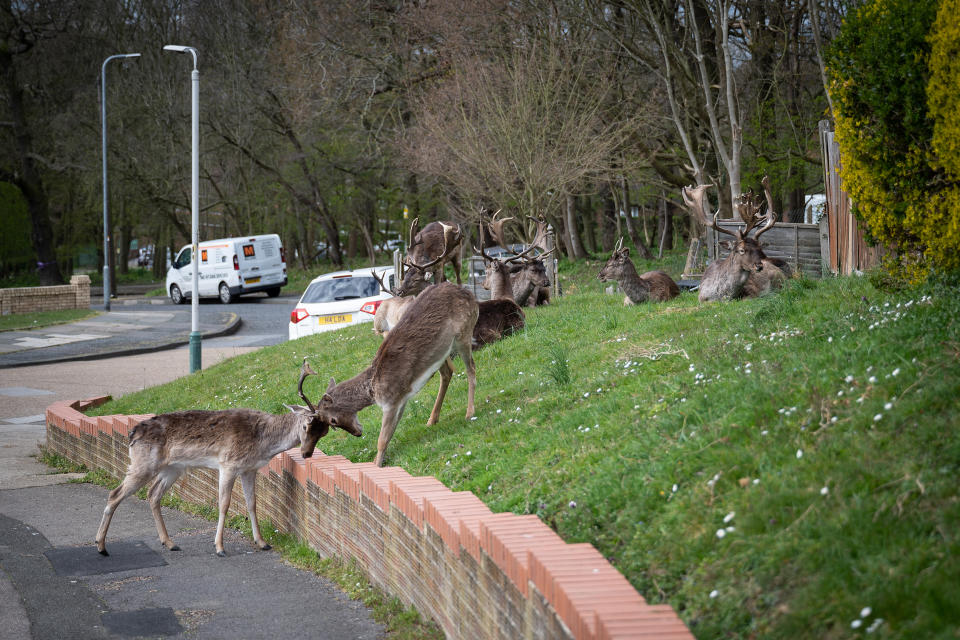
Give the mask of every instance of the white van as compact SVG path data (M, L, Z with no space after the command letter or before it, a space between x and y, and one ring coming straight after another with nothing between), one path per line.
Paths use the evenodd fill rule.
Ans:
M284 250L278 234L270 234L199 242L198 249L200 255L198 283L200 297L218 297L225 305L240 295L264 291L271 297L278 296L287 279ZM167 272L166 288L174 304L181 304L191 296L193 268L191 245L181 248Z

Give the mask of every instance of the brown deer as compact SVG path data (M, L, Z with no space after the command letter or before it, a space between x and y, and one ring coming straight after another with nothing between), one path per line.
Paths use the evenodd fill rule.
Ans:
M773 211L772 200L768 176L762 179L768 205L765 217L758 215L761 207L759 196L755 197L751 192L741 195L736 208L746 227L734 232L720 226L717 222L719 208L711 217L706 214L705 192L711 185L702 185L695 187L685 187L682 191L682 197L696 219L702 224L713 229L717 232L733 236L735 241L720 243L729 250L729 255L723 259L715 259L705 270L699 289L700 302L741 298L748 294L757 295L769 290L784 278L784 274L765 256L758 238L776 224L776 216ZM754 277L754 282L747 289L747 282ZM753 238L747 235L756 229ZM763 226L756 228L761 221Z
M491 298L493 299L478 302L478 319L474 329L472 343L474 350L500 340L504 337L522 329L525 325L525 315L520 306L510 298Z
M602 282L616 280L625 295L623 305L639 304L647 301L658 302L667 301L679 295L679 288L675 281L665 272L661 270L652 270L639 275L629 256L629 247L623 247L623 238L621 237L613 253L596 277Z
M465 365L468 382L467 420L474 415L475 367L471 351L471 342L478 315L478 303L470 292L447 281L427 288L416 297L396 326L392 328L379 348L371 365L355 377L338 384L332 379L316 409L329 424L361 430L356 412L376 403L383 413L375 461L378 466L383 466L386 450L407 403L439 369L441 376L439 391L427 424L432 425L437 422L445 395L454 371L450 357L459 354Z
M483 257L485 265L485 276L482 286L491 292L491 299L511 298L520 306L534 306L536 302L535 292L540 288L549 288L550 282L542 259L550 254L542 254L536 258L527 258L536 247L532 245L519 254L508 258L502 259L488 255L485 250L474 247L475 251Z
M224 556L223 541L224 524L236 478L240 477L255 542L261 550L271 549L261 536L256 513L255 483L258 470L274 456L299 444L302 457L308 458L312 456L318 440L328 433L330 426L341 428L355 436L362 436L359 424L332 422L319 414L303 392L303 382L307 376L315 374L304 359L298 385L298 393L308 406L285 405L291 413L276 415L249 409L234 409L217 411L191 410L158 415L138 423L129 434L129 466L123 482L110 493L96 537L97 550L104 555L109 555L105 547L105 539L112 517L120 502L153 479L148 497L161 543L171 551L180 549L169 536L161 514L161 498L183 473L193 467L219 469L219 516L215 538L215 551L218 556Z
M419 231L419 217L411 223L407 253L404 264L408 268L401 275L401 282L397 289L402 295L414 295L430 284L435 284L445 280L444 267L449 261L455 272L457 284L461 284L461 266L458 252L463 236L459 226L451 222L431 222Z
M373 322L373 331L382 337L386 336L390 329L397 324L415 298L415 295L401 296L398 290L385 284L383 278L374 271L373 276L379 283L382 290L391 293L394 297L383 300L377 308Z

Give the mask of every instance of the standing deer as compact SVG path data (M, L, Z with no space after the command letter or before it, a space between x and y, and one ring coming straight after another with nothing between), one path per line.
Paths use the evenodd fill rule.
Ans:
M666 273L661 270L652 270L639 275L629 256L629 247L623 247L623 238L621 237L612 255L596 277L602 282L616 280L625 294L623 305L639 304L647 301L658 302L667 301L679 295L679 288L675 281Z
M750 192L742 194L736 208L746 226L741 230L731 231L718 225L719 208L711 217L706 214L705 193L709 185L686 187L682 190L682 198L700 223L717 231L735 237L733 242L723 241L722 245L731 252L723 259L716 259L705 270L699 290L699 298L701 302L736 298L763 293L783 280L784 274L765 255L758 240L760 236L776 224L768 176L762 179L768 205L766 215L760 216L760 201ZM765 221L752 238L747 236L761 221ZM752 277L755 281L747 288L748 282Z
M383 413L375 463L379 466L383 465L386 450L407 403L439 369L441 376L439 391L427 425L437 423L445 394L454 371L450 357L459 354L465 365L468 381L467 420L474 415L475 367L471 351L471 341L478 314L478 303L470 292L448 281L426 288L408 308L396 326L392 328L379 348L371 365L355 377L338 384L332 379L316 410L328 424L362 430L356 412L375 403Z
M404 262L408 268L401 276L401 283L396 289L403 295L414 295L431 283L435 284L445 280L444 265L449 262L455 271L457 284L461 284L461 268L458 250L462 240L462 232L456 223L432 222L419 231L419 217L411 223L409 234L408 252Z
M298 384L298 393L308 406L285 405L291 413L275 415L249 409L234 409L217 411L191 410L158 415L138 423L129 434L129 466L123 482L110 493L96 537L97 549L103 555L109 555L105 547L105 538L113 515L120 502L154 479L148 497L161 543L171 551L180 550L168 534L161 513L161 498L186 470L203 467L219 470L219 516L215 538L215 551L218 556L224 556L223 535L225 521L235 480L240 477L255 542L261 550L271 549L260 534L256 511L255 483L258 470L275 455L298 444L304 459L312 456L318 440L328 433L330 426L341 428L355 436L362 436L362 431L358 424L333 422L319 414L303 392L303 383L307 375L316 375L304 359Z
M373 276L379 283L382 290L391 293L394 297L383 300L377 308L373 322L373 331L382 337L386 336L390 329L395 326L415 299L415 295L401 296L397 289L390 287L384 283L382 276L378 276L374 270Z

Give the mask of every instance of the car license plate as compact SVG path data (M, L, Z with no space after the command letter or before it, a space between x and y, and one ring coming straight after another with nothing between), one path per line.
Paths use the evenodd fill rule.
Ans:
M246 284L250 284L259 283L261 279L260 277L256 277L252 278L245 278L245 282Z
M342 314L338 315L320 316L317 319L319 325L347 323L352 322L352 314Z

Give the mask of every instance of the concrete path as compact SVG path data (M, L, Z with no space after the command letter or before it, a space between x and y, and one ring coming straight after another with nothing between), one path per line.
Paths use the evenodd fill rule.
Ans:
M54 475L34 458L45 438L44 409L53 402L107 395L119 396L188 375L189 355L186 346L170 350L124 357L0 368L0 636L0 640L149 637L160 638L383 638L385 633L361 604L350 600L332 583L284 564L276 552L259 552L250 541L234 531L225 536L226 559L212 553L215 524L164 508L166 525L183 551L171 553L160 546L147 503L132 498L124 501L114 517L108 537L108 550L117 550L108 559L98 555L92 542L109 492L97 486L65 483L70 476ZM202 360L204 368L254 348L216 346L217 340L204 341ZM87 575L63 575L65 559L98 572ZM125 550L135 567L120 570L99 561L124 557ZM89 329L90 333L110 330L104 325ZM148 556L154 566L140 566ZM0 333L0 341L11 339Z

